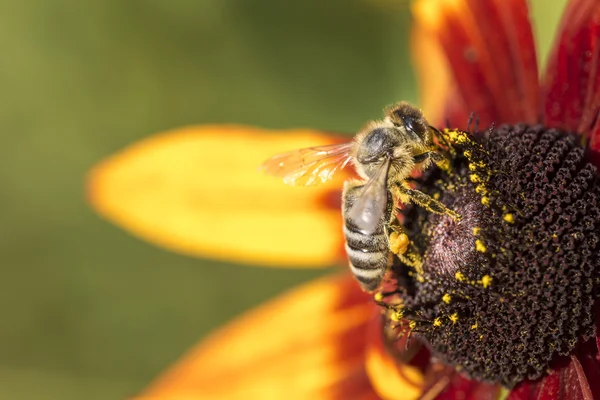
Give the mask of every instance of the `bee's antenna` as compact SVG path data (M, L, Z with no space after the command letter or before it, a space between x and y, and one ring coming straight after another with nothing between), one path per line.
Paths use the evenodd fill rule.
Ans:
M446 139L444 136L443 132L439 129L433 126L429 125L429 128L434 132L436 136L442 143L444 145L449 148L450 148L450 144ZM449 121L447 121L447 125L449 125Z
M468 119L467 124L467 131L470 132L471 132L471 126L473 122L474 116L475 118L475 113L473 112L471 112Z

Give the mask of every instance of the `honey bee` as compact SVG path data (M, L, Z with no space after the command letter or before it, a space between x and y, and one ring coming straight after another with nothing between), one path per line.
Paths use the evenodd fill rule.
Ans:
M421 111L404 101L385 108L385 119L369 122L351 142L301 149L277 155L264 162L261 167L266 173L283 178L285 184L306 186L324 182L332 178L336 171L352 163L361 179L345 181L342 196L342 212L344 223L345 246L349 259L351 271L365 292L373 292L378 288L388 267L393 261L393 254L402 257L410 241L396 220L396 204L413 202L431 212L450 215L454 219L460 218L456 213L426 194L410 187L406 181L413 172L427 168L433 162L438 163L446 160L434 143L433 137L438 131L429 125Z

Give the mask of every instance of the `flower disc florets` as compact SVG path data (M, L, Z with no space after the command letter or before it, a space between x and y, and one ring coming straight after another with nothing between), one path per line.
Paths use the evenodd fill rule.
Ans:
M450 166L446 168L431 168L417 187L437 199L462 216L458 223L446 215L432 214L414 205L404 210L405 229L413 244L413 250L422 261L418 268L398 265L393 270L398 282L398 294L406 319L410 320L414 333L428 344L436 357L472 378L511 386L524 379L536 379L545 373L555 360L574 351L580 340L595 335L592 307L600 295L600 185L596 168L586 160L580 137L553 129L536 126L517 125L494 128L472 135L456 131L447 131L444 135L449 143Z

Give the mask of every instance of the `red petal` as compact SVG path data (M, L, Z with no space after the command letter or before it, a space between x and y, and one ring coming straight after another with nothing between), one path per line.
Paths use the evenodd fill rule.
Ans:
M600 362L590 354L586 354L585 356L579 358L584 371L593 394L595 399L600 399Z
M568 365L558 370L553 371L550 375L543 379L537 400L593 400L594 398L588 380L578 359L572 355Z
M543 379L537 399L538 400L552 400L561 398L565 398L563 393L563 397L559 397L560 395L560 372L554 371L553 373Z
M458 96L464 103L466 110L457 114L455 109L450 115L464 115L474 111L479 118L481 126L486 126L494 122L498 123L535 122L538 90L537 65L526 0L496 0L488 1L472 0L444 1L421 0L414 8L418 23L426 32L435 34L445 53L453 74ZM450 121L451 126L467 128L467 121ZM451 97L447 100L452 104L454 99Z
M571 355L571 362L564 372L561 386L569 399L593 400L594 399L588 380L580 363L576 356Z
M543 105L544 121L546 125L583 133L589 138L591 149L600 150L600 124L597 120L597 115L600 108L600 3L596 0L571 0L562 19L562 25L550 56L544 80L544 94Z
M435 363L428 372L427 377L427 386L421 398L423 399L450 400L462 399L465 400L493 400L497 399L500 393L500 386L489 384L463 378L454 368Z
M600 301L596 301L595 305L594 306L594 312L596 323L596 357L595 357L597 361L600 361Z
M502 119L494 122L537 122L537 104L539 100L539 88L537 62L534 41L529 18L527 2L522 0L494 0L490 1L470 0L469 5L477 24L482 40L490 50L490 55L496 77L500 86L497 90L504 94L503 103L497 104Z
M536 381L523 381L512 390L506 400L530 400L537 399L537 395L540 388L540 380Z

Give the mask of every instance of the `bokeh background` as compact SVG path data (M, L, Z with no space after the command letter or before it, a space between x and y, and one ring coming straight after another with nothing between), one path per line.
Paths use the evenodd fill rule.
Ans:
M175 255L140 241L97 217L85 203L85 172L102 158L151 133L195 123L235 122L271 128L306 127L353 132L369 119L378 118L384 105L402 99L417 102L415 84L408 53L409 14L407 0L304 0L296 3L277 0L108 0L96 1L52 0L0 1L0 171L2 223L0 227L0 399L120 399L135 394L157 374L212 329L258 303L327 271L296 271L253 268ZM538 43L545 55L564 1L533 0Z

